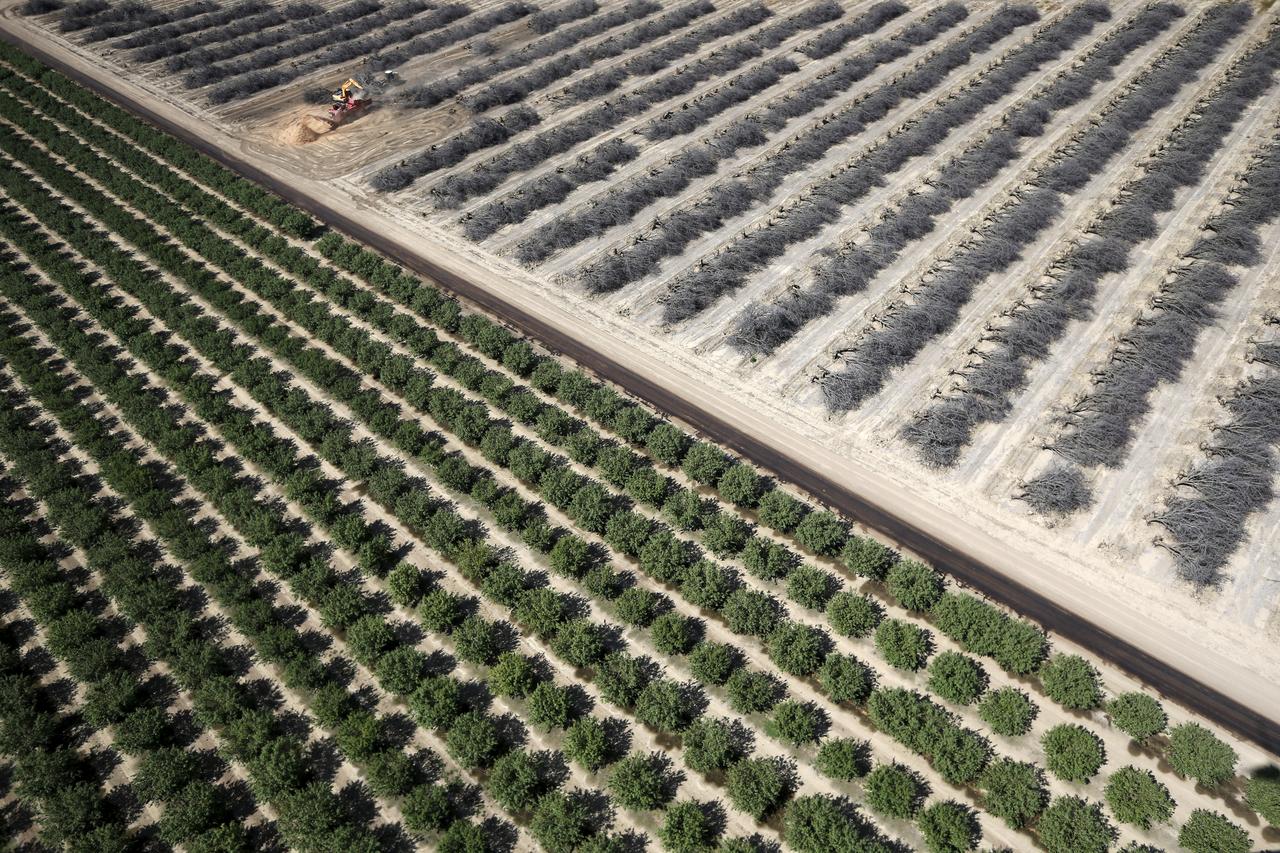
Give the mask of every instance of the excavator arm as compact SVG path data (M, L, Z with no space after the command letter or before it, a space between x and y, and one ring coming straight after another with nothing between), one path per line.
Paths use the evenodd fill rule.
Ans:
M339 90L335 91L332 95L333 101L348 102L350 95L350 91L353 87L362 91L364 88L358 81L353 78L348 78L341 86Z

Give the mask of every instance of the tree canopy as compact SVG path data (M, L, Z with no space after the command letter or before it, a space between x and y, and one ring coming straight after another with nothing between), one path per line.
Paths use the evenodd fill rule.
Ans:
M1193 779L1207 787L1217 787L1234 776L1238 757L1235 751L1206 728L1196 723L1187 723L1174 727L1170 732L1170 743L1166 758L1179 774Z
M1273 767L1267 767L1257 773L1247 781L1245 788L1247 803L1273 827L1280 827L1280 771Z
M789 771L776 760L765 758L741 760L729 768L726 779L729 798L735 807L759 820L763 819L777 808L790 792L791 784Z
M1086 782L1094 776L1105 761L1105 751L1101 738L1084 727L1076 724L1059 724L1048 730L1041 739L1046 756L1046 765L1054 775L1066 781L1077 782Z
M1097 670L1081 657L1073 655L1055 654L1041 667L1040 676L1043 687L1050 698L1069 709L1087 710L1099 707L1104 697Z
M665 850L675 853L701 853L710 849L718 836L717 825L708 812L713 808L712 804L693 801L682 801L671 804L665 811L665 819L657 834Z
M874 811L890 817L900 819L912 819L918 811L928 790L924 782L915 772L899 763L877 765L864 780L867 803Z
M1167 821L1172 817L1175 804L1166 786L1157 780L1152 772L1127 765L1112 773L1106 784L1105 797L1113 813L1119 821L1149 829L1155 824Z
M1063 796L1055 799L1043 813L1037 826L1037 832L1048 853L1106 853L1117 834L1115 828L1108 822L1099 805L1074 796Z
M1039 711L1026 693L1014 687L1009 686L990 691L983 698L979 706L979 714L996 734L1013 737L1026 734Z
M864 777L871 769L871 752L869 743L852 738L825 739L820 746L816 762L817 769L824 775L842 781L849 781Z
M951 800L932 803L919 814L918 824L925 839L929 853L965 853L975 848L981 836L981 829L977 815L972 808Z
M988 765L979 780L979 785L984 793L984 803L987 811L1016 830L1026 827L1043 811L1048 802L1048 791L1043 773L1036 765L1007 758L1000 758Z
M957 704L966 705L975 701L985 688L987 683L986 673L976 660L960 653L951 651L943 651L930 662L928 669L929 676L928 680L929 688L942 698Z
M1235 824L1222 815L1205 809L1195 809L1179 832L1178 841L1180 845L1193 853L1249 853L1253 846L1248 834L1243 828Z
M649 810L658 808L670 799L672 786L667 777L668 760L660 752L645 754L635 753L620 760L613 766L608 783L609 791L618 804L625 808L633 810Z
M1167 724L1168 718L1163 708L1157 700L1147 694L1139 692L1128 692L1115 697L1106 704L1106 710L1115 725L1136 741L1144 741L1164 731Z

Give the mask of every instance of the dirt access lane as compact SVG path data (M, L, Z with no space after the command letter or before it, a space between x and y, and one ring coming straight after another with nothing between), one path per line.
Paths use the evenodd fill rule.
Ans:
M707 436L931 562L969 586L1035 620L1060 637L1094 653L1176 702L1274 754L1280 755L1280 722L1267 715L1280 705L1280 682L1265 678L1184 638L1176 627L1160 624L1090 587L1082 587L1064 573L1055 572L1048 555L1016 554L997 538L964 525L936 507L914 498L892 481L852 459L833 457L824 447L781 428L739 400L685 375L627 340L596 334L575 314L486 267L479 252L467 253L373 216L362 217L362 206L319 183L248 162L239 155L240 143L165 101L100 69L53 42L31 42L40 35L8 15L0 23L0 35L66 75L250 179L259 182L336 229L375 248Z

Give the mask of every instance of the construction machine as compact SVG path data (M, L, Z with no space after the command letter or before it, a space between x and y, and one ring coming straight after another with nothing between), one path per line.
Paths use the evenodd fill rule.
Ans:
M364 96L364 86L354 78L348 78L332 95L333 102L327 112L316 117L329 123L331 127L336 128L349 118L367 108L372 102ZM352 89L360 91L354 94Z

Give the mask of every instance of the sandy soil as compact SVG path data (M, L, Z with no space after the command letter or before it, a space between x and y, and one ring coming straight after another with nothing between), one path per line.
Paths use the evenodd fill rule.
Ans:
M281 144L295 146L313 143L334 129L333 125L317 116L303 114L287 125L277 136Z
M534 313L560 329L588 340L601 353L641 372L685 398L698 400L703 408L740 425L804 463L828 472L875 502L1060 602L1065 606L1219 690L1265 713L1280 705L1280 645L1252 619L1247 622L1230 602L1253 601L1262 589L1235 589L1211 608L1170 583L1167 559L1161 571L1134 573L1104 549L1065 538L1010 506L985 496L973 481L943 480L925 473L896 448L879 445L876 432L857 416L832 420L811 403L784 397L758 374L732 375L655 329L622 317L608 306L513 266L443 230L426 224L414 212L324 180L321 145L306 146L307 169L299 169L298 152L274 154L234 125L211 126L206 110L146 79L119 80L111 65L89 60L87 54L7 13L2 26L41 43L79 68L145 97L177 124L197 130L328 204L359 213L405 245L430 255L445 267L486 285L511 304ZM1108 684L1124 685L1124 675L1108 670ZM359 123L343 139L358 147ZM403 131L388 113L386 130ZM1269 20L1261 17L1253 25L1254 33Z

